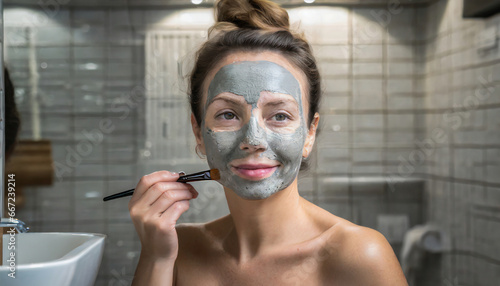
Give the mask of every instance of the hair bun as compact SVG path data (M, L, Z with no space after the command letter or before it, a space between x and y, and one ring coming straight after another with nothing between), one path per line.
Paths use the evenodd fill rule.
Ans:
M267 0L217 0L215 5L216 21L219 22L228 22L233 24L239 28L266 29L289 29L289 19L287 11L274 2Z

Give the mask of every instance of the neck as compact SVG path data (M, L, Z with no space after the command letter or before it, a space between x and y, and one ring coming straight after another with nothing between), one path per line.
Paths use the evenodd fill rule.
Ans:
M297 186L297 177L292 184L286 188L265 199L259 200L247 200L240 197L231 190L225 188L225 193L230 213L229 217L232 218L232 228L227 237L225 243L229 252L236 257L240 263L245 263L253 258L270 251L305 240L308 234L301 231L312 224L309 216L306 211L305 204L306 200L299 196Z

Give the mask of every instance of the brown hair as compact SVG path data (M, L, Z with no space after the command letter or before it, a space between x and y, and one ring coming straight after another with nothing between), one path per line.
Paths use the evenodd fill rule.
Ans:
M279 53L283 56L293 65L302 71L307 77L309 106L308 126L310 126L316 112L318 112L321 93L320 76L315 59L312 54L310 46L302 33L297 33L290 30L288 13L277 4L267 0L216 0L215 5L215 11L216 23L208 31L208 39L196 53L195 64L190 76L189 98L192 111L199 126L202 120L201 103L203 92L203 84L208 74L215 66L219 62L231 53L240 51L247 52L270 51Z

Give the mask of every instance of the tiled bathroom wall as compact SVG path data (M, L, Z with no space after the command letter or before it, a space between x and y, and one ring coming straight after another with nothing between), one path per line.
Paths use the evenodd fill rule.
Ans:
M500 183L500 98L499 94L500 52L497 39L500 27L500 19L498 15L485 19L465 19L461 18L462 0L439 1L426 9L419 11L419 15L426 24L426 68L424 77L426 94L425 99L426 131L424 139L428 142L427 147L422 148L428 155L424 156L424 163L427 167L428 220L438 224L452 237L452 250L442 256L438 262L431 263L435 267L429 267L421 281L423 285L496 285L500 279ZM493 44L487 44L493 40Z
M384 6L365 8L331 7L288 8L292 22L300 25L312 45L322 73L324 95L321 107L321 123L310 170L300 175L300 192L304 197L342 217L356 221L357 210L345 201L364 194L347 193L343 198L331 194L329 179L333 176L356 177L387 176L389 186L408 178L418 177L427 178L427 218L443 226L452 236L454 250L443 256L422 278L437 283L424 285L489 285L498 271L498 253L491 252L491 245L496 245L498 214L499 127L498 94L490 88L498 84L495 72L498 49L489 50L479 57L473 36L499 20L460 20L458 0L443 1L429 7L401 6L396 10ZM54 15L35 9L7 7L5 13L6 60L16 88L16 97L23 120L21 138L31 138L33 129L30 113L30 46L34 46L36 58L34 65L39 78L42 137L52 140L54 162L60 163L53 186L26 189L26 205L17 215L36 231L74 231L106 233L108 237L104 257L96 285L128 285L134 272L140 250L140 244L128 214L127 199L102 202L102 196L132 188L141 176L155 170L170 169L170 165L149 164L143 158L146 119L144 101L141 96L129 101L133 88L144 86L145 62L145 36L147 31L207 29L213 22L211 9L162 10L126 9L61 9ZM223 194L215 184L199 185L200 197L183 216L183 221L208 221L228 213ZM430 148L433 154L423 156L418 152L426 138L436 138L435 128L444 122L443 116L484 83L491 96L467 113L450 114L444 133L453 135ZM86 141L91 141L91 152L84 156L75 156ZM103 134L102 122L115 126L112 132ZM187 171L203 168L207 165L200 159L200 166L187 166ZM451 130L450 123L458 124L457 115L461 118L459 129ZM128 107L128 113L123 117L123 106Z

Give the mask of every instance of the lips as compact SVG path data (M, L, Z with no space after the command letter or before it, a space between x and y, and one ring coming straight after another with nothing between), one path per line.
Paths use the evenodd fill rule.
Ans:
M261 164L241 164L237 166L232 166L231 169L235 174L245 179L257 181L257 180L261 180L271 176L278 167L277 165Z

